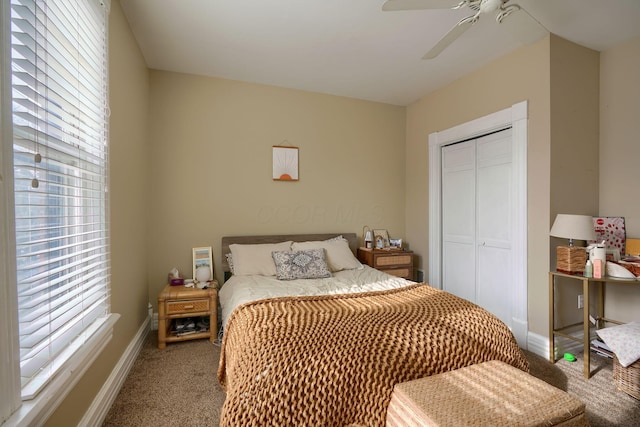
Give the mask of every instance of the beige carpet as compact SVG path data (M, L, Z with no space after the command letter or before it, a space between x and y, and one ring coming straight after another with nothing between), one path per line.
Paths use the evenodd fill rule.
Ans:
M559 360L554 364L549 363L548 360L529 352L525 352L530 363L531 373L537 377L575 396L586 403L586 411L588 419L592 427L629 427L640 426L640 402L623 392L617 390L613 381L612 360L592 354L591 359L592 376L588 380L584 378L582 353L575 355L579 359L575 362L568 362L563 359Z
M175 427L219 426L220 411L225 395L217 380L216 374L220 351L219 347L211 344L208 340L195 340L170 344L163 350L157 349L157 334L153 330L149 335L135 363L102 426L117 427L150 427L154 426Z
M170 344L163 351L156 348L156 334L151 333L105 420L103 426L116 427L178 426L185 427L218 426L220 411L225 395L217 382L216 373L219 356L219 347L211 344L206 340L201 340ZM572 363L561 360L554 365L534 354L525 352L531 364L532 374L577 397L587 404L587 416L593 427L626 426L640 426L640 402L617 390L612 380L612 365L610 360L597 357L592 358L593 377L587 381L582 374L582 359Z

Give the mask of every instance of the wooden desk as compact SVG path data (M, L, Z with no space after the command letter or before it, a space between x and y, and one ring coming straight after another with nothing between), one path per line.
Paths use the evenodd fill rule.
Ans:
M640 286L640 281L632 279L624 279L608 277L599 279L595 278L589 278L578 275L572 275L556 272L549 272L549 359L551 363L555 363L555 337L560 336L583 344L584 364L584 377L588 379L591 375L590 364L590 329L591 325L590 318L590 289L592 285L596 285L597 295L597 306L595 316L591 316L595 319L595 329L599 328L604 322L619 324L625 323L613 319L604 317L604 299L606 283L614 283L634 286L632 285ZM582 282L583 303L583 318L582 322L564 326L556 329L554 324L555 318L554 308L555 306L555 291L556 278L564 278ZM582 338L573 336L563 331L581 325L583 329L583 334Z

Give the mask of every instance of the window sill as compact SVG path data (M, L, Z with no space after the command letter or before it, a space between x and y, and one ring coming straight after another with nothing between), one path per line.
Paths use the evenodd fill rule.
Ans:
M97 330L68 362L66 366L58 373L34 399L23 401L21 407L6 420L2 427L41 425L47 420L72 389L113 337L113 327L121 315L112 313L104 317L103 322Z

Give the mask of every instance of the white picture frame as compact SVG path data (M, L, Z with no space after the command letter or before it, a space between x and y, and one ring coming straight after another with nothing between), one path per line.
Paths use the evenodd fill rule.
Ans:
M192 278L195 279L196 277L196 271L198 267L205 266L209 266L211 270L211 278L213 278L214 267L213 263L212 254L212 247L197 247L192 250L193 257L192 255L193 262L192 271Z
M273 171L273 181L298 181L299 177L298 170L298 165L299 159L297 147L279 146L273 146L272 149Z

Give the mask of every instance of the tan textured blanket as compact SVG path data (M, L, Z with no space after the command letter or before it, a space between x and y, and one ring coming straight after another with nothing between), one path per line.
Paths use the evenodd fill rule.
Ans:
M485 310L465 300L422 284L400 289L362 294L277 298L249 303L235 310L228 322L223 342L217 377L227 394L221 416L221 425L236 426L306 426L383 425L394 384L490 360L500 360L528 372L528 363L507 326Z

